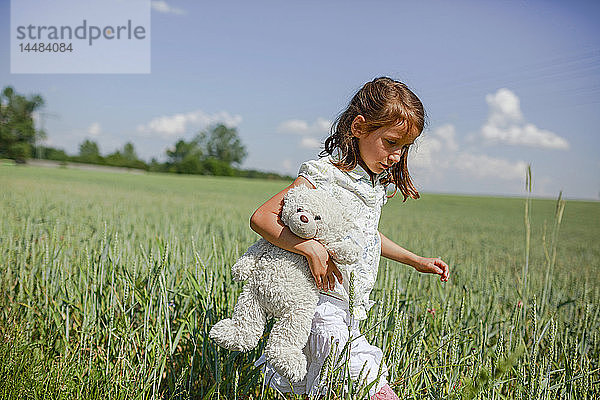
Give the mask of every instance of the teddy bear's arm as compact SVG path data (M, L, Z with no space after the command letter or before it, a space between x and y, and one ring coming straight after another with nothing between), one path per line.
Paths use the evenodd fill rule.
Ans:
M262 250L264 239L261 239L250 247L236 262L231 268L231 272L234 280L239 281L244 281L248 279L253 269L254 269L258 262L262 253L261 248Z
M338 241L331 243L326 246L330 254L335 261L341 264L352 264L357 262L359 257L360 252L360 248L358 244L354 242L351 238L346 237Z

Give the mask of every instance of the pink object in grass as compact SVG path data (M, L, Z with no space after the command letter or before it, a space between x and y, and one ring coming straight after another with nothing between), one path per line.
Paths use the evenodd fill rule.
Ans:
M380 389L381 390L371 397L371 400L399 400L398 396L395 393L388 384L386 384Z

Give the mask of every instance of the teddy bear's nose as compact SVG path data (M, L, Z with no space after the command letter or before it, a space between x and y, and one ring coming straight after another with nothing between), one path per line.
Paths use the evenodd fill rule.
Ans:
M303 223L308 223L309 221L306 215L302 215L301 214L300 219Z

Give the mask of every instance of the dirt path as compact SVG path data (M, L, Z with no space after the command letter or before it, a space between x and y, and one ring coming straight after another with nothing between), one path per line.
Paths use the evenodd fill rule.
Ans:
M101 165L89 164L70 162L62 162L49 160L31 159L27 159L27 165L39 167L58 168L60 167L84 170L100 171L109 172L125 173L136 174L145 174L147 171L136 169L119 167L105 166Z

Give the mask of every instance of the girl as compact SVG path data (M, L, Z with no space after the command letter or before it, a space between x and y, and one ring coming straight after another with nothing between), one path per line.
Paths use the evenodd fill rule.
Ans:
M390 185L401 192L405 201L409 196L415 200L420 197L412 183L407 167L408 150L423 129L425 115L422 103L403 83L383 76L367 83L355 94L346 110L341 113L334 123L320 159L306 162L301 165L298 177L290 186L278 193L258 208L251 218L251 228L275 246L306 256L317 287L321 289L320 298L313 320L311 334L304 350L308 363L307 376L293 387L294 393L319 395L320 371L331 346L331 338L339 342L337 348L342 349L348 339L348 325L352 328L351 337L356 338L352 343L349 364L351 377L356 380L364 364L368 382L376 380L381 372L377 385L373 385L370 394L372 399L398 399L386 381L387 369L384 363L382 350L369 344L358 330L359 321L367 317L367 312L373 302L368 298L376 279L380 256L412 266L419 272L437 274L443 282L448 280L449 266L439 258L426 258L418 256L399 246L378 231L381 208L387 201L386 187ZM302 239L292 233L279 219L283 198L289 189L300 184L313 188L323 188L353 210L356 220L355 229L348 234L361 245L362 253L360 261L348 269L340 270L335 266L325 248L318 241ZM289 383L266 363L265 368L266 377L272 386L283 392L293 391ZM349 311L349 280L354 270L354 309ZM255 363L263 364L264 356Z

